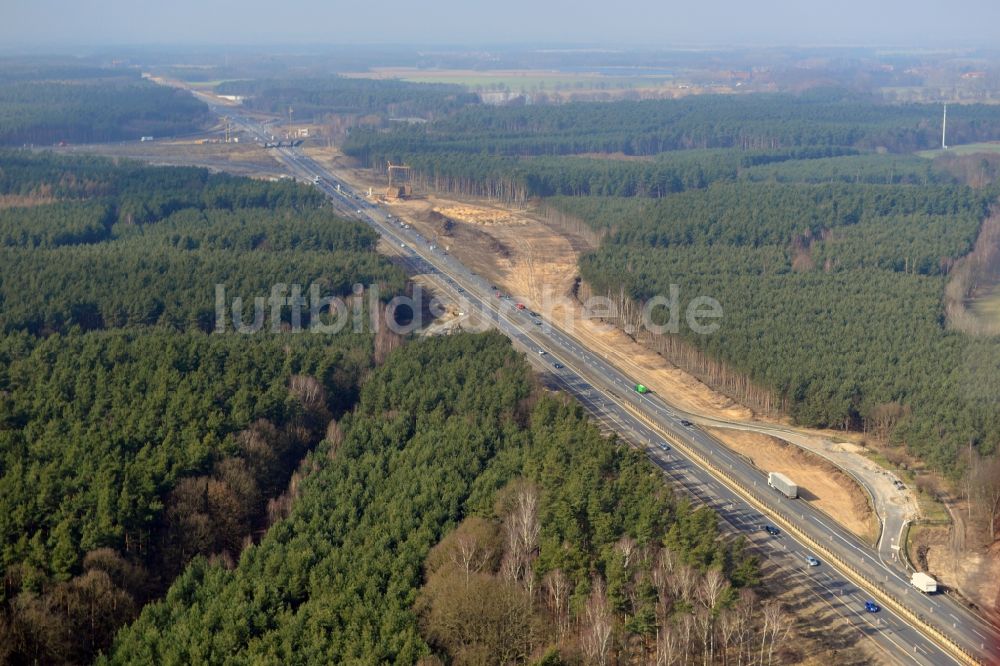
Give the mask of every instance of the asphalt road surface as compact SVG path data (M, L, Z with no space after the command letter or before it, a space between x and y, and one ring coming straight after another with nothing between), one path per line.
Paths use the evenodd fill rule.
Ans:
M404 228L381 207L358 195L324 167L290 147L273 150L294 176L309 183L316 180L338 211L370 224L397 249L410 272L426 276L463 304L459 308L495 325L525 351L533 364L546 370L557 385L576 397L593 416L643 450L667 477L699 502L716 510L730 530L745 535L761 555L820 599L884 651L888 659L907 664L1000 663L995 650L1000 643L997 630L946 595L926 595L911 587L906 576L881 559L879 553L805 502L787 498L767 486L765 475L694 424L685 425L686 417L654 394L639 395L633 388L640 379L628 377L566 333L514 305L515 301L497 297L488 283L411 228ZM246 118L234 119L261 140L265 130ZM865 600L873 600L882 607L876 614L865 611ZM762 530L765 525L777 526L780 533L774 536ZM807 555L820 559L820 566L808 566ZM232 109L224 110L233 119Z

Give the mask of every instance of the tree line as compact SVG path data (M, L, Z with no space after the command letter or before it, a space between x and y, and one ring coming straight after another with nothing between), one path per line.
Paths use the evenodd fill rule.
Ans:
M233 562L245 547L288 511L300 459L326 435L331 422L356 402L359 382L398 343L386 332L344 330L337 335L214 333L214 284L225 284L229 298L267 296L274 282L321 286L323 296L348 295L354 283L378 284L385 299L405 291L405 275L375 253L376 234L359 223L335 218L311 187L212 175L201 169L151 168L128 162L9 152L0 154L0 196L16 194L36 206L0 208L0 571L0 662L88 663L147 602L162 595L189 560L200 555Z
M971 250L994 193L956 186L726 183L656 201L568 198L549 201L567 213L609 229L599 249L581 258L581 273L593 293L611 295L628 317L638 317L638 304L677 285L685 296L708 295L720 301L726 314L719 330L707 337L689 331L649 341L669 357L718 385L729 386L742 399L788 410L801 424L872 430L888 407L899 406L889 424L876 428L884 437L905 445L938 468L955 472L961 468L961 452L971 443L985 456L995 451L1000 437L1000 423L987 395L1000 387L988 373L998 356L995 339L969 337L946 329L942 298L947 275L957 259Z
M357 406L311 457L288 518L274 525L260 543L247 549L236 566L196 558L163 600L146 607L137 621L119 634L106 662L255 660L418 663L432 655L446 661L500 661L507 663L594 661L703 656L707 664L742 655L750 663L770 663L776 639L789 630L788 617L753 591L759 576L756 562L740 541L721 536L713 513L674 497L644 456L602 435L577 406L543 394L508 341L496 332L422 340L397 351L364 383Z
M165 87L143 79L137 70L106 70L103 77L95 77L91 69L85 68L77 75L73 69L59 68L52 71L42 68L34 73L35 79L15 77L0 78L0 145L51 144L62 142L87 143L138 139L142 136L168 136L196 131L209 120L208 107L185 91Z
M463 107L478 102L478 97L460 86L447 84L415 83L397 80L378 80L332 76L326 77L266 79L244 79L223 82L216 86L216 93L246 96L244 106L254 110L286 116L289 107L293 108L295 118L317 122L329 115L351 115L381 114L395 118L415 117L426 118L442 117Z
M369 165L390 155L422 155L430 153L461 153L519 157L597 153L648 156L676 150L726 148L745 150L780 150L798 147L881 149L899 153L937 146L940 139L940 106L927 104L889 104L867 96L839 90L815 90L800 94L702 95L680 99L517 107L471 106L427 125L404 126L385 131L355 129L345 144L345 151ZM949 120L949 132L954 144L1000 137L1000 112L988 105L963 105Z

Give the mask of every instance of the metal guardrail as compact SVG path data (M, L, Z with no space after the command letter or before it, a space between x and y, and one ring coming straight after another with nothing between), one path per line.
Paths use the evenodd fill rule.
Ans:
M627 402L623 403L615 400L631 414L667 439L690 458L706 469L713 471L715 476L756 508L769 515L785 529L829 560L834 561L860 587L877 597L898 614L908 619L911 624L919 626L941 647L945 649L961 662L970 666L976 666L984 662L958 644L936 627L928 623L923 617L912 611L878 582L873 580L849 563L799 529L794 522L766 504L753 490L725 469L708 460Z
M882 586L879 582L871 580L865 574L799 529L793 521L769 506L749 487L724 468L707 459L680 440L676 435L666 432L664 428L627 402L622 402L609 392L607 396L653 430L658 433L707 470L712 471L717 478L759 510L769 515L785 529L825 557L837 563L844 572L860 587L864 588L889 606L898 614L908 619L911 624L919 626L941 647L945 649L961 662L973 666L984 663L928 622L905 606Z

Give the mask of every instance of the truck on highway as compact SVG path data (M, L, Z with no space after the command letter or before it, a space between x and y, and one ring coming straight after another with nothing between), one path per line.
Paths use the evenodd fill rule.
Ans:
M935 578L923 572L914 572L911 577L911 584L916 588L922 592L930 594L937 592L937 583Z
M787 497L794 500L798 495L798 489L796 484L784 474L776 472L770 472L768 475L768 485L772 488L779 491Z
M645 394L649 392L649 389L645 386L641 384L636 384L634 389L637 393L641 394Z

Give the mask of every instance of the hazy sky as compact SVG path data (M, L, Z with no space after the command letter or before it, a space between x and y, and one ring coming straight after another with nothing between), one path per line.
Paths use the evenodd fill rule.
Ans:
M794 45L825 44L935 46L945 45L1000 46L1000 0L559 0L429 0L405 2L398 0L99 0L0 0L0 46L17 46L157 44L233 44L309 42L319 44L380 43L434 44L575 43L639 44L643 45L706 44Z

